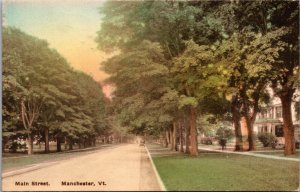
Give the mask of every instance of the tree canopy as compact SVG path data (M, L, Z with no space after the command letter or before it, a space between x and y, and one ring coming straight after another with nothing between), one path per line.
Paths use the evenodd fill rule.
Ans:
M196 137L197 133L196 122L196 116L212 114L220 119L235 121L236 138L240 137L240 122L244 121L248 131L249 151L254 148L253 135L253 126L256 115L260 110L260 104L268 102L269 95L266 91L267 86L272 87L277 95L283 93L293 95L297 82L298 68L299 64L297 59L299 52L298 40L299 6L296 2L262 1L222 1L218 2L202 1L145 1L119 2L111 1L104 4L100 11L103 20L96 40L100 49L106 51L118 50L119 54L107 61L103 70L112 75L108 81L116 86L113 100L116 117L125 125L142 132L148 130L155 132L162 132L176 122L188 115L191 138L191 147L196 148ZM191 155L197 155L195 148Z
M25 134L28 140L41 131L46 130L54 137L59 138L64 136L74 140L80 141L82 139L92 138L102 133L106 128L104 95L100 84L84 73L73 70L65 59L56 51L49 48L47 42L26 34L16 28L3 28L3 136L8 138L17 134Z

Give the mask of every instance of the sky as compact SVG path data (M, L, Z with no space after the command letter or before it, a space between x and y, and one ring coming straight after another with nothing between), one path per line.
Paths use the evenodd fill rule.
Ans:
M103 82L108 76L106 73L100 70L101 62L105 61L110 56L102 52L97 49L97 45L94 40L96 37L96 32L100 30L101 18L98 8L102 5L104 1L98 0L66 0L62 1L58 0L5 0L3 6L4 21L5 25L17 27L28 34L35 36L48 42L50 47L56 49L62 56L66 58L70 65L74 68L82 71L92 76L97 81ZM111 90L111 86L104 86L103 90L108 97Z

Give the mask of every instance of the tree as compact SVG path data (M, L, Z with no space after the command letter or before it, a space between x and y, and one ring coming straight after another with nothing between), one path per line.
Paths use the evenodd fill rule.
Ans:
M19 114L21 109L19 103L19 101L22 95L27 90L19 82L19 76L14 75L22 72L22 61L14 51L8 51L7 49L3 49L3 55L2 59L4 66L3 64L2 81L3 82L2 89L2 117L3 121L2 128L2 150L4 151L5 146L11 137L15 136L19 133L24 134L22 130L22 124L19 120L20 118ZM4 47L7 45L5 44L2 46Z
M11 28L3 28L3 44L4 50L3 54L4 76L4 91L3 114L5 125L3 129L6 133L5 140L9 139L9 135L14 135L22 133L27 135L27 139L29 142L28 154L32 154L33 140L33 136L39 134L41 127L44 133L45 147L45 151L49 152L49 135L53 135L56 139L57 143L57 151L61 150L60 144L63 136L83 142L84 146L90 145L89 140L95 139L96 135L102 134L103 124L105 117L104 97L100 85L89 76L75 71L71 68L65 59L60 56L58 52L49 48L46 42L26 34L17 29Z
M196 79L199 71L202 78L202 67L208 66L209 59L207 55L211 54L210 45L216 41L220 36L220 31L214 31L216 23L210 12L208 17L202 10L208 10L213 11L215 7L212 3L204 3L203 5L195 3L177 2L128 2L120 4L119 2L108 2L101 10L104 15L104 20L98 35L97 41L100 48L104 50L117 48L121 50L121 56L130 55L128 50L130 50L145 40L157 42L161 45L163 57L168 61L165 67L169 68L168 84L163 87L177 94L172 100L176 104L166 110L169 116L167 119L173 119L173 130L178 121L178 116L182 116L182 112L188 111L191 137L192 155L197 155L197 141L196 116L199 97L201 94L197 86L201 85L206 80ZM122 114L129 121L134 116L133 110L129 108L126 112L124 110ZM199 58L193 59L192 48L197 49ZM134 71L129 63L126 67L130 68L133 77L135 70ZM201 45L199 48L193 43L192 38ZM148 127L144 124L139 122L138 127ZM160 103L158 96L153 99ZM136 82L131 82L132 85L138 86ZM210 30L202 30L203 26ZM116 84L117 88L122 85ZM180 66L185 62L185 66ZM184 75L179 75L182 71ZM174 137L169 140L174 141ZM191 59L194 63L187 60ZM193 77L189 78L190 73ZM174 74L178 76L175 79ZM136 105L137 100L134 100ZM157 12L161 13L159 16ZM213 67L211 65L211 72Z
M289 155L295 153L294 132L291 115L291 102L295 91L295 87L297 87L299 67L298 59L299 53L298 37L299 29L299 4L295 2L262 1L258 3L247 2L248 16L243 10L242 14L240 8L238 13L243 15L240 26L244 28L257 33L257 37L251 44L249 47L247 62L251 64L248 66L257 67L257 74L262 74L267 77L275 93L281 100L283 108L284 134L286 144L285 145L285 155ZM259 14L252 14L256 12Z
M202 86L206 76L209 70L205 70L209 63L211 62L210 57L213 54L209 47L205 46L199 46L192 41L187 43L187 48L183 54L174 59L174 65L171 70L174 75L173 77L177 80L178 88L180 94L179 107L181 108L186 106L188 108L190 129L191 138L190 139L191 149L190 154L194 156L198 155L197 132L196 122L197 114L197 108L199 101L203 96L204 91Z
M141 133L149 127L155 127L153 123L155 118L146 117L151 113L133 109L155 103L154 111L164 111L168 116L164 126L171 126L170 119L172 119L173 128L160 129L167 131L166 138L170 142L174 141L169 131L174 130L175 125L188 113L190 128L187 132L191 132L192 155L197 155L196 122L197 113L215 113L209 105L216 102L223 106L220 114L228 112L230 107L235 128L236 142L236 150L241 150L243 141L240 129L246 129L248 145L247 149L252 151L255 147L253 137L253 126L256 116L260 109L260 104L267 102L266 82L272 82L274 88L280 88L278 82L283 82L282 72L287 70L291 71L298 68L275 65L270 67L269 63L287 63L289 53L293 53L294 57L298 47L290 42L296 42L297 26L298 5L294 3L273 1L255 1L205 2L199 1L185 2L163 1L150 1L146 2L107 2L101 10L104 16L103 22L97 40L100 49L107 50L119 50L121 56L115 58L136 58L134 69L128 77L133 79L122 93L122 97L131 98L130 103L136 107L117 112L128 122L137 115L143 119L137 119L132 127ZM163 65L168 69L166 76L167 83L161 87L166 90L166 95L171 96L167 92L176 93L171 97L168 110L159 110L157 106L169 105L163 102L164 93L160 93L153 97L144 97L140 90L130 86L140 86L141 80L135 73L143 72L143 60L132 52L133 48L141 45L145 41L150 42L156 42L160 45L161 53L165 61ZM277 42L278 47L274 48L278 28L289 28L282 37L280 42L289 43L290 51L285 54L281 50L284 45ZM119 68L113 68L111 72L114 76L112 82L120 81L116 86L121 86L121 73L115 73L133 65L126 63ZM264 40L265 46L259 41L270 37L273 32L273 44ZM271 74L279 68L283 70L271 78ZM131 91L136 94L125 95ZM282 18L288 18L286 23ZM288 77L294 79L294 74ZM266 51L262 54L258 50ZM229 100L232 106L227 105ZM155 82L150 76L149 80ZM295 61L292 66L297 66ZM285 122L289 122L287 116Z
M146 124L151 127L152 122L160 122L162 118L158 121L157 120L159 116L151 111L158 110L159 101L154 99L159 97L167 91L164 87L166 80L165 74L166 74L168 70L164 65L164 59L161 52L161 48L157 44L145 41L137 47L127 51L127 52L114 57L107 61L104 69L111 74L111 76L108 81L114 83L117 87L114 93L115 97L113 99L116 116L122 126L128 126L132 127L132 132L136 133L140 133L146 130ZM154 116L148 116L151 112Z
M249 52L248 47L254 38L255 40L255 35L251 33L246 33L242 35L234 35L229 39L221 44L219 51L221 63L227 63L227 70L223 71L228 73L228 86L230 89L226 92L231 94L231 109L232 115L234 122L236 138L236 150L240 150L244 148L242 145L243 141L241 133L242 128L248 133L246 133L248 144L247 150L252 150L255 148L253 136L253 125L255 121L256 115L259 111L259 104L265 101L264 98L266 98L266 92L264 91L266 87L267 76L263 74L257 73L259 69L259 66L251 65L247 62L247 58L250 53Z
M249 150L254 149L254 144L252 136L253 128L253 124L255 120L256 114L259 110L259 104L266 98L264 90L266 86L266 82L270 80L269 64L276 57L277 51L280 46L274 47L275 44L263 44L261 40L270 33L275 33L277 27L288 26L296 26L292 24L297 21L297 4L288 2L268 1L251 1L242 3L236 2L227 3L223 5L223 10L220 15L222 23L227 26L226 32L230 37L229 42L222 43L227 50L220 55L226 56L227 63L233 63L229 85L236 90L232 93L232 110L235 123L237 138L237 144L236 148L239 149L239 144L241 140L239 119L241 119L242 125L246 127L248 131ZM263 49L269 51L264 54L259 50L260 45ZM232 52L228 56L228 49L237 50ZM289 18L287 22L283 22L282 18ZM254 48L253 43L257 45L262 43ZM275 51L270 53L270 50Z
M13 58L19 59L19 62L12 65L19 65L20 69L14 70L7 70L16 81L16 84L21 85L17 87L19 87L23 91L18 93L21 95L19 96L16 104L20 106L19 110L20 118L26 131L29 146L28 150L28 154L32 154L33 140L33 134L34 124L36 123L40 110L42 104L45 96L48 96L45 94L43 94L43 87L36 82L43 82L44 78L41 74L35 73L40 67L40 63L43 62L43 59L47 58L47 44L43 41L39 41L34 38L30 36L26 36L25 34L18 30L9 28L4 28L4 40L3 44L6 51L4 53L6 58L14 59ZM34 50L38 50L42 53L39 55L33 55L32 51L36 51ZM6 59L4 65L8 65L10 61Z
M216 132L217 137L219 141L219 143L222 147L222 150L226 148L227 141L232 138L234 134L233 135L233 131L229 128L224 126L221 126Z

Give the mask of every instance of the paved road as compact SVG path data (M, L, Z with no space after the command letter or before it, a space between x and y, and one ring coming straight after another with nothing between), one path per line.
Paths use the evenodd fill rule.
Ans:
M26 191L30 190L39 191L101 191L114 190L131 191L160 190L158 182L147 155L145 148L137 146L137 144L127 144L125 145L121 145L115 148L97 151L95 153L68 160L51 166L14 176L3 178L2 185L4 191Z

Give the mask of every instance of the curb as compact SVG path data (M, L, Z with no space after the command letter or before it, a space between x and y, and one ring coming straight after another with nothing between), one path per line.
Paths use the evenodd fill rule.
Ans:
M151 164L156 176L160 187L162 191L167 191L167 190L163 182L162 181L162 180L156 168L156 167L153 162L152 158L148 149L146 145L145 148L147 152L147 154L150 160Z

